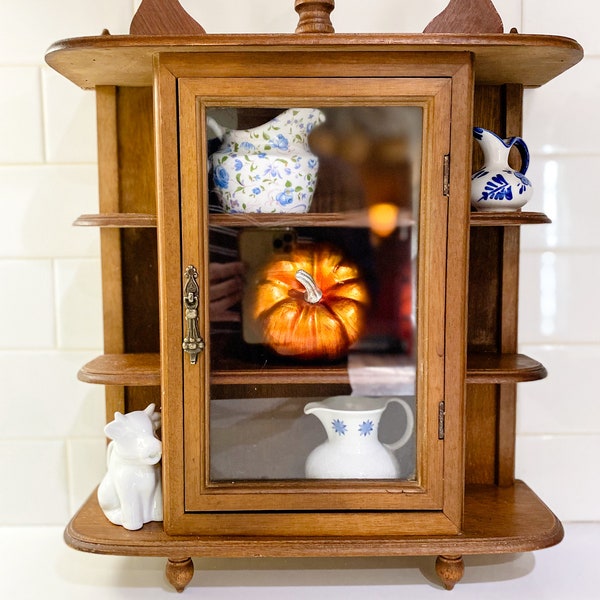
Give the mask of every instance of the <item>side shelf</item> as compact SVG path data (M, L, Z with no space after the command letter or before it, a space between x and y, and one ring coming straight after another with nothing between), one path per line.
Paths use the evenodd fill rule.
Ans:
M157 228L157 215L137 213L103 213L101 214L84 214L77 218L73 223L74 226L122 228Z
M78 378L87 383L130 386L160 386L160 354L147 354L108 354L102 355L86 364L78 373ZM278 382L283 383L302 380L303 383L340 384L349 384L346 365L326 367L320 366L302 368L301 374L296 366L276 366L258 369L248 365L243 366L238 364L229 369L222 369L213 372L213 384L243 384L251 381L256 384ZM513 383L540 380L547 376L547 372L543 365L537 361L523 354L505 354L481 353L469 355L467 362L467 375L466 380L468 384Z
M160 355L156 353L145 353L131 354L104 354L84 365L78 373L78 380L88 383L125 386L160 386Z
M333 538L288 537L257 540L251 537L219 536L204 537L192 536L169 536L164 532L162 523L147 523L140 531L129 531L111 524L100 511L95 494L90 497L68 525L65 534L65 541L75 549L95 553L179 558L187 556L217 557L288 556L414 556L438 554L488 554L531 551L557 544L563 537L563 527L556 517L526 484L518 480L514 486L504 488L488 485L466 486L464 527L461 535L429 536L386 537L379 539L371 537Z
M342 215L338 213L310 213L301 215L271 214L249 214L211 214L210 221L211 225L238 227L267 226L289 226L293 225L312 227L320 226L335 227L351 226L356 227L368 227L368 219L366 213L361 213ZM101 214L83 214L74 221L74 226L116 228L157 228L157 216L152 214L132 213L103 213ZM470 217L471 226L519 226L533 224L547 224L552 222L544 213L536 212L471 212ZM398 226L409 226L413 224L412 220L406 215L401 215L398 221Z
M471 212L470 217L470 222L471 226L519 226L533 224L546 224L551 223L551 219L547 217L544 213L537 212L505 211L497 212Z

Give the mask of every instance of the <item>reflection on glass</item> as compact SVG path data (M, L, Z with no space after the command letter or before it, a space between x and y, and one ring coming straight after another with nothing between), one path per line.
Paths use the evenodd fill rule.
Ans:
M394 478L413 481L417 474L416 437L411 419L417 417L415 380L416 360L416 278L422 139L422 109L408 106L296 108L210 108L207 121L210 209L212 213L209 242L210 329L211 337L210 476L214 481L273 480L298 480L315 476L305 471L305 461L315 448L331 439L377 439L397 466L391 475L373 470L347 477L359 480ZM340 404L352 407L363 397L370 414L316 417L314 411L304 412L304 407L336 395ZM272 201L265 212L251 204L266 190ZM265 386L253 381L253 373L270 374ZM311 203L298 211L285 208L302 203L310 195ZM297 132L289 130L291 119L303 120ZM388 398L403 398L403 402L388 402Z

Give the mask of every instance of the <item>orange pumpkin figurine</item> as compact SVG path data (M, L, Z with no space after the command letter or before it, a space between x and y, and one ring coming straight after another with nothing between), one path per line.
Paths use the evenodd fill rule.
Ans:
M254 316L262 324L264 342L279 354L304 359L322 358L332 360L342 357L358 339L363 331L369 299L368 291L357 267L345 258L340 250L329 244L299 244L291 253L268 264L263 270L259 279L255 297Z

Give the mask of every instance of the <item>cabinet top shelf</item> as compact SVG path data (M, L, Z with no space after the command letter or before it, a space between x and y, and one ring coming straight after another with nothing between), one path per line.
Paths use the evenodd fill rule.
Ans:
M46 52L46 63L82 88L93 88L100 85L135 86L152 86L153 57L158 54L220 52L229 52L242 49L246 52L276 53L280 57L283 52L345 51L430 52L468 52L474 55L475 74L476 82L482 84L498 84L515 83L530 87L541 86L579 62L583 56L583 49L574 39L558 36L509 33L505 34L247 34L217 34L174 36L106 35L68 39L56 42Z

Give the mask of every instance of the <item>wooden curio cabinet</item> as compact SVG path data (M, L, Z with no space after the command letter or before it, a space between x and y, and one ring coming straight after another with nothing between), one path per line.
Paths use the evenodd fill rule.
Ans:
M514 480L516 383L544 378L544 366L516 351L519 227L549 222L545 214L522 212L471 213L469 177L482 160L472 142L473 124L505 136L520 135L523 88L542 85L582 59L581 46L566 38L499 33L488 29L441 32L435 19L425 33L412 35L334 35L328 17L334 2L295 2L301 19L295 35L208 35L172 1L159 13L153 2L142 2L129 35L73 39L57 43L47 53L47 63L80 86L97 90L101 212L79 217L76 225L101 227L106 353L81 368L80 380L107 385L107 412L141 410L154 401L162 412L164 520L131 533L106 521L93 494L66 529L68 544L85 551L167 557L168 579L181 591L193 574L192 556L437 556L437 572L449 590L462 576L462 555L534 550L560 542L563 527L525 483ZM341 255L362 287L365 300L357 339L335 355L299 356L274 346L255 307L271 261L294 263L298 252L317 248ZM367 470L354 475L315 476L304 470L307 456L327 438L323 425L303 407L337 395L350 404L358 398L402 397L404 410L392 402L383 415L378 439L389 445L408 429L402 448L394 450L394 476ZM295 183L293 154L301 140L316 171L306 186ZM233 152L217 160L226 132L251 131L262 158L251 165L249 137L241 137ZM279 195L256 209L245 206L260 196L268 178L285 181ZM329 335L306 325L291 337ZM373 421L363 421L361 435L378 434ZM339 418L330 424L343 436L346 426ZM296 194L306 206L290 212ZM230 189L229 205L223 209L223 188ZM292 326L278 316L276 330Z

